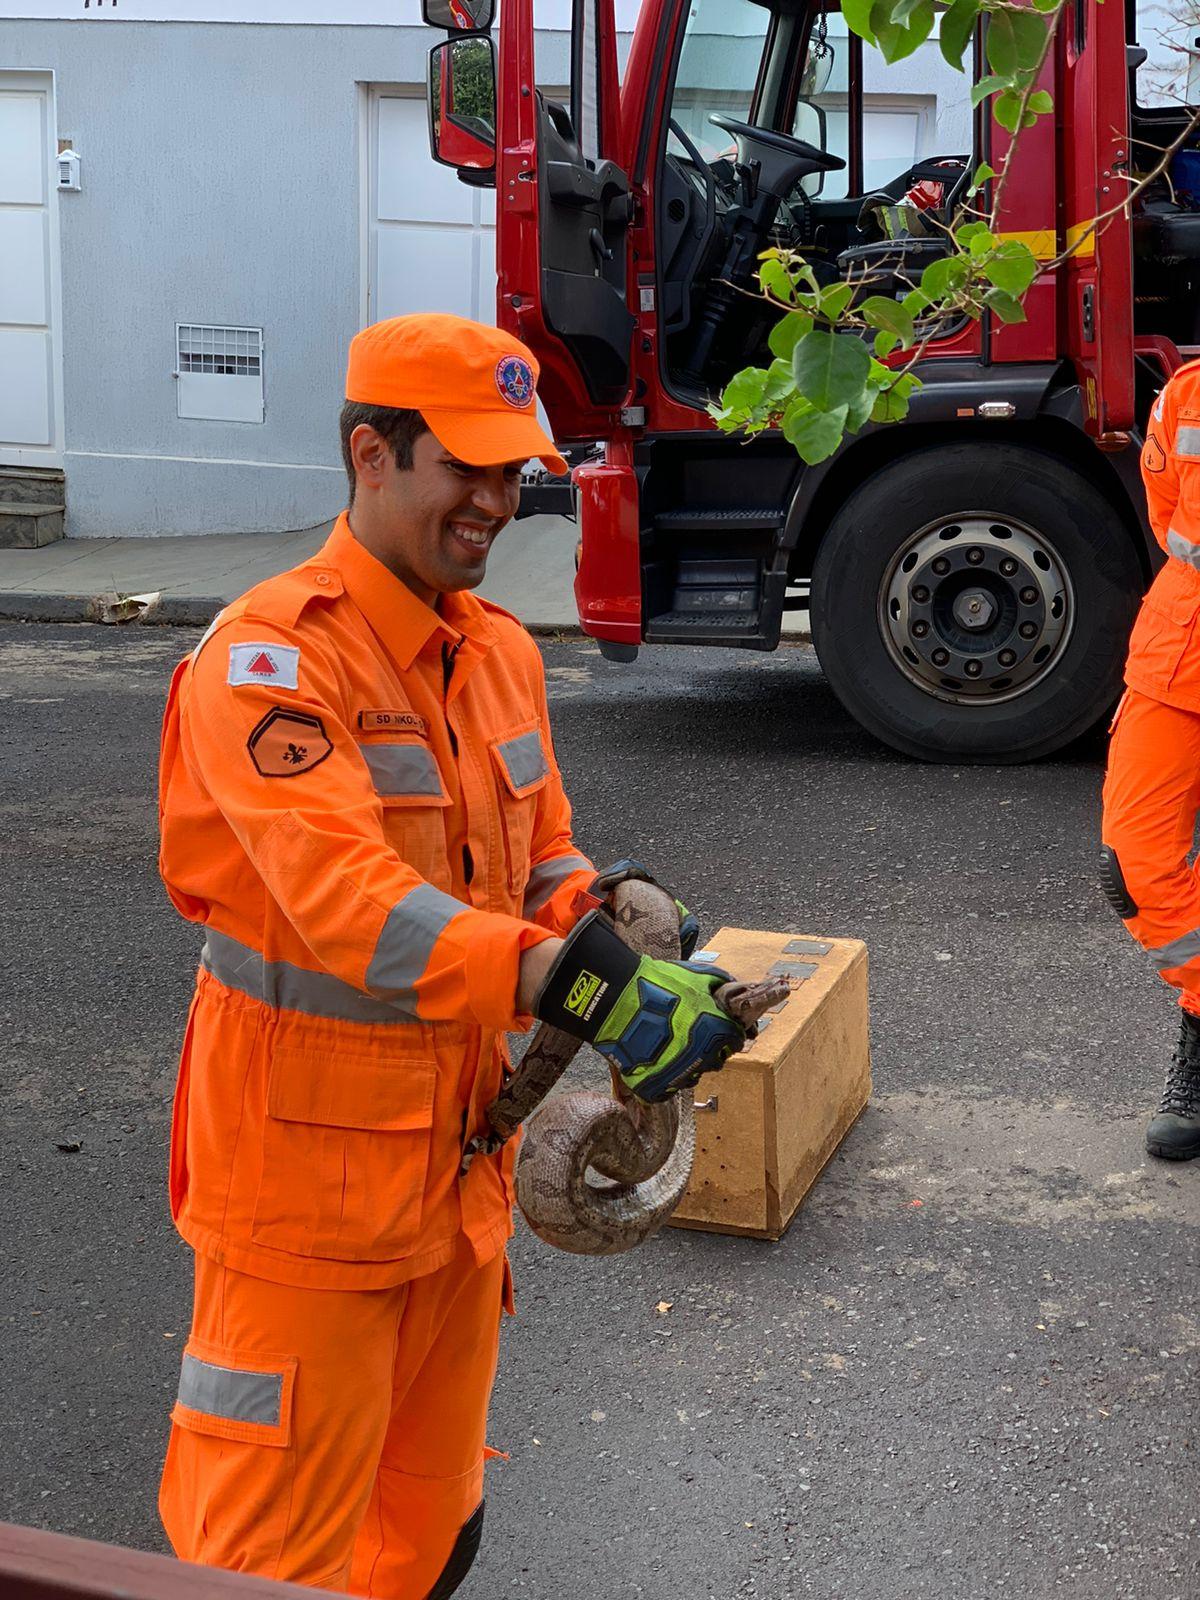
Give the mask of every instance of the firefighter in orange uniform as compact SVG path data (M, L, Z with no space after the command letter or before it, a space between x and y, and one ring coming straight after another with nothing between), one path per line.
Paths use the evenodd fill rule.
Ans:
M516 509L522 465L531 456L566 470L534 413L536 362L506 334L449 316L412 316L374 325L352 341L341 429L351 504L316 557L253 590L223 612L173 678L164 725L160 787L161 871L175 908L205 929L203 951L180 1062L169 1163L172 1215L195 1254L195 1300L159 1501L173 1549L188 1560L395 1600L444 1600L461 1582L480 1542L486 1410L496 1364L501 1306L512 1309L505 1245L511 1232L512 1148L461 1163L503 1078L505 1032L543 1017L608 1050L633 1092L659 1098L720 1063L745 1037L712 1001L719 974L634 958L593 908L608 889L571 841L570 814L553 756L539 650L510 614L474 597L492 541ZM638 1007L638 993L654 993L679 1024L671 1037ZM585 990L587 1017L570 1013Z
M1200 873L1188 864L1200 808L1200 637L1195 636L1200 608L1200 363L1190 363L1175 374L1155 401L1141 460L1152 528L1168 557L1146 595L1130 640L1125 693L1114 722L1104 792L1101 863L1105 894L1136 940L1147 950L1164 980L1178 991L1182 1010L1179 1041L1169 1065L1162 1099L1145 1135L1150 1154L1185 1160L1200 1155Z

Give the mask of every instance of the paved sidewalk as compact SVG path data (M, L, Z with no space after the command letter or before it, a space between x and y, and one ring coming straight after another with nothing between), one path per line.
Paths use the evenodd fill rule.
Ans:
M147 621L205 625L223 605L260 581L302 561L321 547L331 523L291 532L111 539L69 539L35 550L0 550L0 621L72 622L115 619L107 610L118 597L160 595ZM573 592L576 525L563 517L538 516L511 523L496 543L480 593L515 613L535 632L579 631ZM784 620L788 636L804 631L795 615Z

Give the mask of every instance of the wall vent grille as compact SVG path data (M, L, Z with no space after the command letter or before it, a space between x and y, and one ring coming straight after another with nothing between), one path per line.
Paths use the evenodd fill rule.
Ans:
M263 333L261 328L192 324L176 325L176 372L178 395L177 415L184 419L261 423L264 419L263 382Z

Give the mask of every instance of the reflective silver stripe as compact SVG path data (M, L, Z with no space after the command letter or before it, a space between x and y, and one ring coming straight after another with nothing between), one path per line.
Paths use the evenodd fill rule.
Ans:
M260 954L229 937L209 928L201 956L202 965L221 983L271 1006L333 1020L364 1023L413 1023L416 1016L397 1009L394 1005L372 998L332 975L300 968L283 961L265 962Z
M280 1426L283 1378L281 1373L241 1370L215 1365L185 1353L182 1362L178 1391L178 1402L192 1411L232 1421Z
M378 939L366 976L370 993L416 1012L416 983L423 976L435 944L447 925L457 916L469 909L465 904L427 884L419 884L397 902L390 912Z
M1181 966L1200 956L1200 929L1196 929L1165 945L1147 952L1154 961L1160 971Z
M1169 553L1193 568L1200 569L1200 547L1175 530L1170 528L1167 537L1167 546Z
M518 790L526 788L546 776L549 770L541 742L540 732L535 729L513 739L498 744L496 748L507 769L513 788Z
M1175 440L1175 454L1184 458L1200 458L1200 427L1188 426L1182 426L1177 429Z
M566 878L577 871L590 869L591 863L581 855L571 854L541 863L533 868L525 892L522 914L527 919L533 916L547 901Z
M444 793L439 770L431 751L422 744L360 744L360 750L370 770L376 793L387 796L428 796L440 798Z

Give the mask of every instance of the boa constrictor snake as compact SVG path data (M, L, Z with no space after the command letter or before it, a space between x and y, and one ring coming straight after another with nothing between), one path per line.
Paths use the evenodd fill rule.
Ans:
M532 1230L547 1243L575 1254L610 1255L636 1247L663 1226L681 1199L691 1174L696 1145L692 1092L688 1089L652 1105L632 1097L611 1070L612 1093L576 1088L544 1101L581 1046L579 1039L544 1024L538 1028L516 1071L487 1112L492 1135L475 1143L478 1149L496 1149L529 1118L516 1164L516 1200ZM612 894L611 911L618 934L638 953L673 960L680 956L677 906L671 896L655 884L635 879L619 883ZM727 982L715 997L753 1035L755 1022L790 992L786 978L770 978L757 983Z

